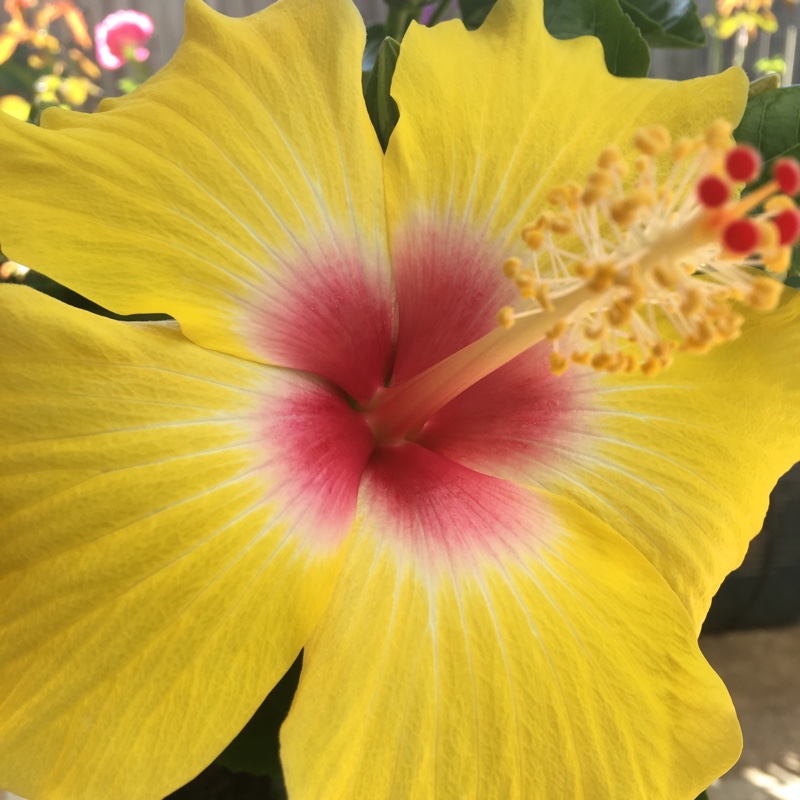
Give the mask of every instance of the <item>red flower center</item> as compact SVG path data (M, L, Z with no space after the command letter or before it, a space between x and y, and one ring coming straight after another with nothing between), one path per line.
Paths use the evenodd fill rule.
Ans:
M355 254L333 251L327 259L313 259L314 286L285 284L271 297L257 338L267 353L278 354L282 363L320 376L301 390L293 385L264 411L264 438L274 464L284 464L285 491L294 513L300 508L305 530L313 530L317 543L339 543L353 524L357 501L370 507L370 519L393 541L428 559L446 555L450 560L530 545L516 538L538 512L529 492L508 478L527 480L533 467L551 461L577 426L580 388L592 375L577 373L556 378L550 371L547 346L536 346L468 388L436 413L409 439L387 443L377 440L362 411L384 386L402 384L495 328L496 310L509 300L510 286L501 273L502 253L466 230L413 227L395 239L393 254L395 307L390 290L375 287ZM308 263L295 274L309 275Z

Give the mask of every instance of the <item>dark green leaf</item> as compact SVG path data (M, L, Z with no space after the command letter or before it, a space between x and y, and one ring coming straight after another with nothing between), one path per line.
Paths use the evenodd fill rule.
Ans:
M761 182L769 176L773 162L780 157L792 157L800 160L800 86L790 86L784 88L758 93L749 97L743 118L734 133L736 142L750 144L760 151L764 160L764 169ZM789 278L800 276L800 246L794 248L792 260L788 273Z
M593 35L600 39L604 47L606 66L612 74L622 77L642 77L647 74L650 61L649 48L630 18L624 13L617 0L544 0L545 24L552 35L560 39L569 39L584 35Z
M364 92L367 109L381 145L385 152L391 134L399 118L399 109L390 94L391 83L400 50L400 44L394 39L388 37L383 40Z
M235 772L246 772L257 775L267 775L282 779L282 773L279 755L279 729L287 715L298 683L301 670L302 653L270 693L245 727L217 759L218 763Z
M704 791L701 795L696 798L696 800L709 800L707 793L707 792Z
M459 10L460 15L466 27L473 30L482 24L492 7L494 6L495 0L458 0Z
M706 36L694 0L620 0L621 7L631 18L647 42L651 47L672 48L695 48L705 46Z
M787 274L786 283L794 288L800 288L800 246L794 246L792 253L792 259Z
M362 59L362 71L367 73L372 70L381 45L386 35L386 26L381 23L369 26L366 30L366 42L364 52Z
M743 118L734 132L734 137L738 143L749 143L760 151L765 161L765 166L769 167L771 162L780 157L789 156L797 158L800 154L800 86L791 86L784 88L762 92L749 97Z

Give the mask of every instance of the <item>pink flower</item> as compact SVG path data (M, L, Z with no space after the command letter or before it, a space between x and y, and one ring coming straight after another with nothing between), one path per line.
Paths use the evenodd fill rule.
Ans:
M96 53L99 63L106 69L119 69L131 56L140 63L149 57L149 50L144 46L153 34L154 28L153 20L146 14L133 10L120 10L105 17L95 28Z

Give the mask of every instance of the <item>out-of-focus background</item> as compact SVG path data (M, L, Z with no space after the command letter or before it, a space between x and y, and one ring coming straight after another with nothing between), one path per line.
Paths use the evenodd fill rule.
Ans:
M755 65L759 60L780 58L790 63L784 85L800 81L800 70L797 65L797 30L800 23L800 5L782 0L701 0L697 3L702 16L718 16L722 22L722 45L715 47L682 51L670 50L654 51L651 72L652 77L685 78L713 73L731 64L742 55L749 71L756 73ZM151 48L153 66L160 67L171 56L181 36L183 25L183 1L179 0L131 0L128 5L151 16L156 24ZM213 7L229 15L244 16L269 5L272 0L205 0ZM120 0L82 0L77 4L83 8L90 23L99 22L104 16L121 7L128 7ZM355 0L367 24L384 18L386 6L384 0ZM776 31L770 31L773 15L777 24Z
M800 800L800 536L800 467L796 467L776 488L762 533L755 541L743 566L724 583L714 602L700 643L705 655L727 684L740 716L745 741L742 759L732 771L709 789L710 800ZM180 40L183 28L183 0L4 0L0 16L0 110L24 117L53 102L90 111L101 97L129 91L169 60ZM800 0L699 0L698 7L708 31L708 45L698 49L652 51L651 76L682 79L714 73L734 64L745 67L752 79L776 72L784 86L800 81L800 54L796 43L800 22ZM244 16L268 6L271 0L205 0L228 15ZM367 24L386 18L385 0L356 0ZM122 9L139 13L107 24L102 33L94 27ZM14 796L0 790L0 800L13 800Z

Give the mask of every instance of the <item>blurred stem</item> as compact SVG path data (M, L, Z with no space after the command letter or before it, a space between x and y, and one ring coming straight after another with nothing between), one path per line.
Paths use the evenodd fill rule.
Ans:
M744 63L746 48L749 42L749 34L746 27L742 25L737 32L735 38L734 46L733 65L741 68Z
M386 25L386 36L393 38L397 41L401 41L406 30L409 19L410 10L407 8L395 7L393 6L389 8Z
M433 12L428 22L428 26L432 26L441 20L451 4L452 0L440 0L440 1Z
M717 74L723 71L723 44L721 39L716 34L711 38L709 74Z

